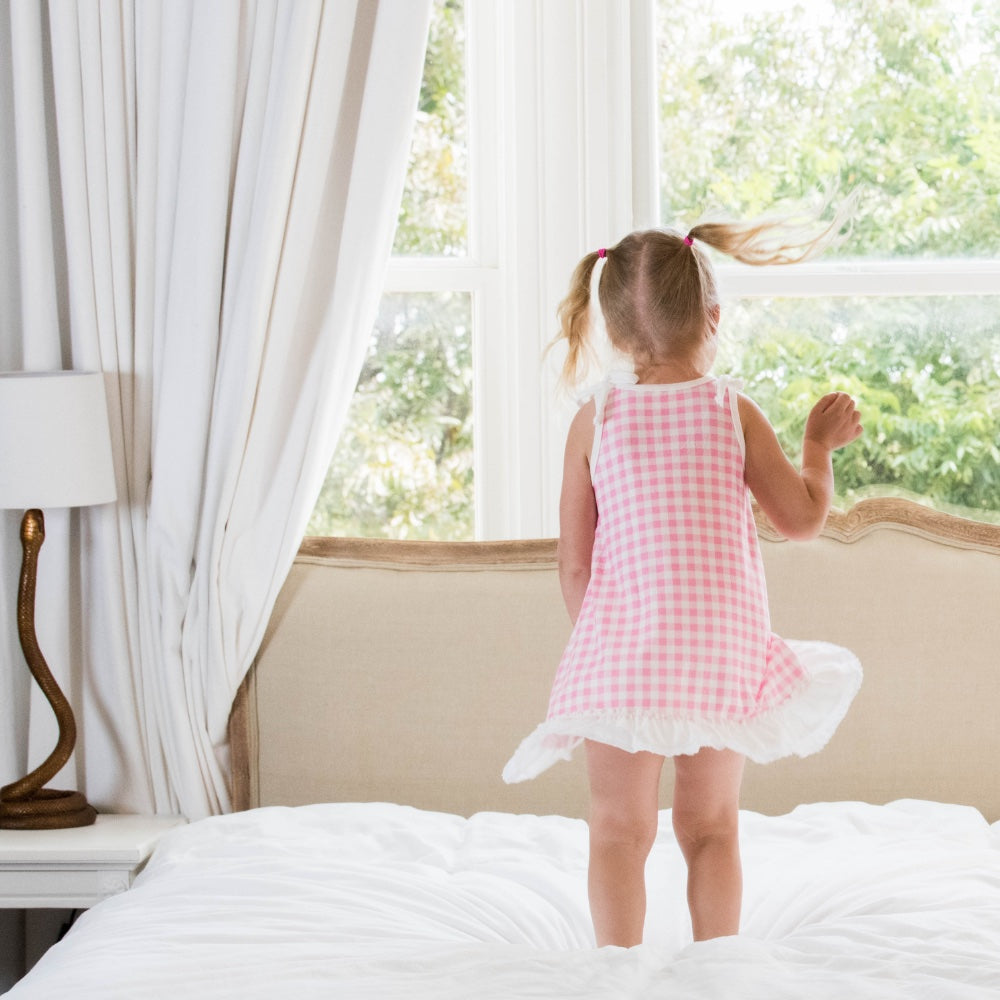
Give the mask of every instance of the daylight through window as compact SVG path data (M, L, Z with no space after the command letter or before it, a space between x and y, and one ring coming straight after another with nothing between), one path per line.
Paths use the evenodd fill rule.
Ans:
M853 392L860 401L866 433L862 440L834 456L838 491L846 502L870 494L906 494L968 515L1000 521L1000 276L995 257L1000 238L1000 98L993 71L1000 53L1000 7L975 0L924 0L899 4L877 0L739 0L663 0L659 5L658 46L661 208L664 224L683 224L712 209L747 217L815 198L824 191L859 192L852 234L820 263L780 269L721 268L737 291L723 307L724 359L773 420L788 452L796 455L810 402L832 388Z

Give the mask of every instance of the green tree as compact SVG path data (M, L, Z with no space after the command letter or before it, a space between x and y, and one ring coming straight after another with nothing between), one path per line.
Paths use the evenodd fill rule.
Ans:
M306 533L313 535L343 535L450 540L473 537L473 503L471 304L467 293L384 296L370 349L352 401L348 420Z
M466 254L468 221L468 155L465 92L465 28L463 0L436 0L430 30L405 187L393 250L394 254L420 256L451 256Z
M725 19L699 0L662 1L660 32L663 218L688 222L713 209L745 218L804 200L833 185L861 192L851 236L834 252L851 258L994 256L1000 239L1000 93L993 80L1000 35L1000 8L994 3L954 0L835 0ZM838 488L846 502L868 493L905 493L985 518L1000 519L1000 299L912 298L908 299L776 300L739 303L724 313L722 328L729 340L728 362L772 419L789 454L798 453L804 419L814 400L834 387L851 392L860 400L867 434L835 457Z
M776 204L809 198L835 184L843 191L860 188L861 198L852 237L838 252L851 256L944 256L995 253L1000 239L1000 93L994 82L1000 17L996 3L950 0L831 0L829 18L815 19L827 5L813 3L725 20L700 0L662 1L660 34L663 218L669 222L715 208L746 217L773 209Z
M719 362L745 377L747 392L770 416L787 454L798 457L807 412L821 395L833 390L848 391L859 401L865 433L859 441L834 454L834 467L838 494L846 504L867 495L903 494L982 519L1000 521L1000 317L988 299L941 297L925 299L855 299L754 301L736 305L724 321L728 343ZM957 316L963 336L954 334Z

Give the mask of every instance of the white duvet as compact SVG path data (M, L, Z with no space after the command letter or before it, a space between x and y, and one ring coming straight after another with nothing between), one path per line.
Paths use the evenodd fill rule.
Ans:
M783 818L743 812L741 836L746 875L742 935L692 945L684 897L684 870L666 811L647 871L650 906L645 945L631 950L594 948L586 897L587 830L582 820L482 813L469 819L386 804L343 804L264 809L203 821L169 833L131 891L98 905L8 994L9 1000L189 998L405 998L411 1000L490 998L833 998L837 1000L1000 997L1000 823L991 826L972 808L902 800L885 807L847 803L802 806Z

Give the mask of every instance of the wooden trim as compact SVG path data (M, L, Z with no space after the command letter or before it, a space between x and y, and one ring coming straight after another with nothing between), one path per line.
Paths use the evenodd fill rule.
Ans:
M549 568L556 564L556 539L544 539L480 542L453 542L407 541L355 538L306 537L298 552L298 561L335 561L339 564L358 563L390 568L394 566L405 568L411 566L439 569L459 568L465 570L500 568L514 566L530 568Z
M468 570L498 568L509 566L549 568L556 564L556 539L540 539L478 542L440 542L331 537L306 537L297 553L300 561L335 561L339 564L353 563L391 567L459 568ZM821 535L851 544L878 528L908 532L948 545L1000 551L1000 525L976 521L933 509L905 498L872 498L862 500L846 511L832 510ZM755 503L754 513L760 537L770 542L784 541Z
M938 543L958 547L1000 552L1000 525L976 521L933 509L905 498L873 498L861 500L847 511L832 510L820 536L852 544L877 529L897 530L927 538ZM760 537L773 543L786 540L774 528L760 509L754 504L754 513Z

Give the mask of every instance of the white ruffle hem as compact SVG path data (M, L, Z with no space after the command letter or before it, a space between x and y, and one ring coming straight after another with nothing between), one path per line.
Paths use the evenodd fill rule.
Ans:
M568 760L579 743L588 739L632 752L647 751L665 756L690 755L705 747L736 750L757 763L768 763L791 754L804 757L823 749L843 719L862 682L862 667L856 656L845 648L821 641L785 640L796 654L806 674L806 679L785 701L756 716L740 720L682 717L638 709L631 709L549 718L523 741L503 770L504 782L514 783L534 778L560 760Z

